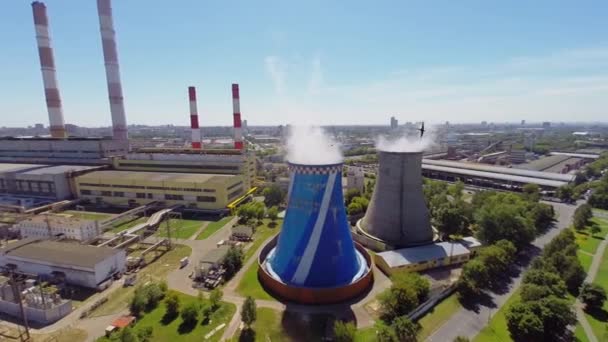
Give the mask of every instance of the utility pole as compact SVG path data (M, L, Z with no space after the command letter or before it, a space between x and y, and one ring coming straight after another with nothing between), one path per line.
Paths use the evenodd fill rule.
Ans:
M19 333L20 341L25 342L30 341L29 325L28 324L26 314L21 296L21 292L19 288L19 285L15 279L15 272L12 268L7 268L10 278L11 286L13 293L14 298L19 306L20 310L21 319L23 323L25 330L25 338L18 327Z

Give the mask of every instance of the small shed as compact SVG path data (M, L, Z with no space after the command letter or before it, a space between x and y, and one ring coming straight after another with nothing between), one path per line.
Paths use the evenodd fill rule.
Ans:
M251 241L254 233L253 227L244 225L239 225L232 228L232 232L231 237L232 240L243 241Z

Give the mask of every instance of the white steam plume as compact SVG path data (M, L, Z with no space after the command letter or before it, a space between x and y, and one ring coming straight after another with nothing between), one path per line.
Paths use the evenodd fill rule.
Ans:
M287 143L287 160L292 163L298 164L315 165L321 165L341 163L343 158L338 144L319 127L303 126L291 126L288 134Z
M418 136L408 136L406 135L393 139L382 136L379 136L376 140L376 148L381 151L390 152L421 152L431 147L435 144L433 132L428 132L422 139Z

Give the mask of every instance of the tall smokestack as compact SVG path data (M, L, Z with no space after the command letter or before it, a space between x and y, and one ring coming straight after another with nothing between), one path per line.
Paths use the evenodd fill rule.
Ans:
M38 50L41 68L46 101L49 118L50 130L52 138L63 138L67 137L65 128L60 95L57 82L53 51L48 26L48 20L45 3L34 1L32 5Z
M232 84L233 113L234 140L234 148L241 150L243 149L243 142L241 122L240 105L240 101L239 88L238 84Z
M196 92L195 87L191 86L188 89L189 99L190 113L190 117L192 133L192 148L197 149L201 149L202 145L201 139L201 135L199 125L197 107Z
M121 83L114 29L111 4L111 0L97 0L97 4L99 19L106 75L113 129L113 137L117 140L127 140L128 136Z

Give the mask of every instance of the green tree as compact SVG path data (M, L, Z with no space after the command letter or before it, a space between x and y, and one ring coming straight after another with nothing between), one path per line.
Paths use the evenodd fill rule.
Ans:
M133 297L131 299L129 306L130 311L133 316L139 317L141 314L145 309L147 305L147 299L144 292L141 287L139 287L135 289Z
M459 181L457 181L457 182L448 186L447 190L448 194L452 196L454 199L459 200L462 198L463 193L465 186L463 182Z
M357 203L361 205L362 209L362 210L364 213L367 209L369 204L369 200L363 197L355 197L354 199L353 197L352 203Z
M509 307L505 315L509 332L515 341L539 341L543 339L544 331L542 320L532 311L527 303L515 303Z
M139 342L147 342L151 341L153 334L153 327L151 326L146 326L137 330L137 335Z
M348 189L344 195L345 205L348 206L352 201L355 197L360 197L361 195L361 191L360 193L359 189L353 188L349 189Z
M278 210L277 206L273 206L268 209L268 213L267 214L270 220L273 222L277 219L278 215Z
M454 203L447 201L433 212L433 223L444 239L451 235L461 235L466 231L469 225L469 219L466 214L465 203L464 201L458 201Z
M258 221L262 221L265 215L266 211L266 207L260 202L257 203L261 203L255 207L255 217L256 217Z
M210 300L211 308L214 311L218 309L221 303L221 301L223 297L223 291L218 288L215 288L215 289L211 291L209 299Z
M379 342L399 342L396 336L394 330L390 327L381 321L377 323L376 324L375 328L376 332L376 341Z
M419 303L417 294L414 288L397 284L393 284L388 290L380 294L379 298L381 317L385 322L392 322L397 317L405 315L412 311Z
M165 315L169 320L174 318L178 316L179 312L180 302L180 300L176 293L170 293L165 300L165 304L166 310Z
M257 308L255 300L251 296L247 296L243 305L241 313L241 321L246 325L249 330L252 324L254 323L257 317Z
M283 201L285 196L285 192L277 185L272 184L270 187L266 187L263 191L262 194L264 197L264 202L268 207L280 205Z
M241 223L245 223L249 222L252 218L254 218L256 213L254 208L252 207L251 203L247 203L242 205L237 209L237 215L239 218L239 222Z
M532 222L526 215L526 207L521 203L512 203L506 202L500 203L495 201L491 201L479 209L475 215L478 228L477 236L484 244L491 244L502 239L511 241L519 249L531 242L535 238L536 230Z
M556 194L557 197L564 202L569 203L573 201L574 199L573 197L574 189L572 185L563 185L557 189Z
M417 337L421 330L421 326L413 322L405 316L402 316L397 318L392 322L391 326L394 331L398 341L403 342L415 342L419 339Z
M334 341L339 342L352 342L355 340L356 330L356 326L351 322L345 322L338 320L334 324L333 333L334 331Z
M430 282L426 278L422 276L418 273L412 272L397 272L392 275L392 282L395 287L407 287L412 288L415 292L419 302L423 302L427 300L430 289Z
M123 342L139 342L139 339L137 335L134 331L132 327L124 327L119 333L118 337L118 341Z
M573 221L573 225L575 229L580 230L584 229L588 224L589 226L589 221L593 216L592 210L590 205L586 204L581 204L575 211Z
M490 280L490 276L489 272L488 267L482 260L478 259L474 259L469 261L463 266L462 271L461 277L471 280L471 281L475 288L482 289L489 285Z
M146 309L151 310L155 308L158 304L164 297L164 293L158 283L151 283L144 286L142 290L146 299Z
M197 303L193 302L191 302L183 308L180 315L181 315L182 320L184 325L191 326L197 323L199 313L198 311L198 307Z
M522 192L526 198L527 199L534 202L538 202L540 199L540 187L536 184L527 184L522 187Z
M534 203L529 212L529 215L538 234L545 231L551 227L554 221L555 217L555 212L552 206L545 203Z
M363 213L363 209L360 203L352 202L348 205L347 209L347 213L352 216L361 214Z
M213 309L210 305L202 305L201 313L202 323L204 324L208 324L209 321L214 310Z
M223 266L226 271L226 278L229 279L235 274L239 271L242 266L244 254L241 248L235 246L231 246L228 251L222 262Z
M522 282L524 284L534 284L540 286L546 287L549 292L554 295L558 297L566 297L566 286L564 281L559 274L542 269L531 269L525 273Z
M582 287L581 286L580 297L581 301L586 305L586 310L594 310L601 309L607 297L604 288L598 285L589 283L584 283Z

